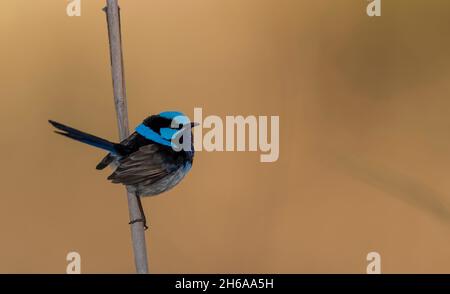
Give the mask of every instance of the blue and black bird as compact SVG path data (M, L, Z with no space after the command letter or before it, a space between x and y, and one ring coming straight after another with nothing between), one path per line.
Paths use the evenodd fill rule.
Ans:
M140 197L157 195L171 189L180 182L192 167L194 156L193 136L191 128L198 124L191 122L182 112L169 111L150 116L143 121L128 138L119 143L115 143L70 127L51 120L48 121L57 129L56 133L92 146L103 149L109 152L97 165L96 169L101 170L110 165L116 170L107 178L114 183L120 183L127 186L130 191L136 194L141 214L141 219L133 220L129 223L142 222L147 230L146 220ZM174 141L191 148L174 148ZM190 139L190 144L183 144L183 139Z

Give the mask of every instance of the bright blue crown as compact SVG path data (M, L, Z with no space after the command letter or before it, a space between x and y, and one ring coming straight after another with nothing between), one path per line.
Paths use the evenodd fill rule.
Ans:
M171 140L175 136L178 131L179 124L183 125L190 124L190 119L181 112L173 111L167 111L165 112L160 112L159 116L167 119L174 120L175 125L174 123L173 127L177 129L169 128L161 128L159 134L148 127L142 123L135 128L136 132L148 139L160 144L167 146L173 146Z
M183 113L175 111L164 111L166 112L162 112L158 115L160 116L168 119L172 119L178 116L186 116Z
M165 111L167 112L162 112L158 115L160 116L171 120L176 119L175 122L181 124L189 124L190 122L189 118L184 114L182 112L172 111Z

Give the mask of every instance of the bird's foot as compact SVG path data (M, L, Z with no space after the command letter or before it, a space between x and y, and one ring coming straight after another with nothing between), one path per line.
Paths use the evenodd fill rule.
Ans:
M147 230L148 228L147 224L145 219L136 219L129 222L130 225L138 222L142 222L144 227L144 230Z

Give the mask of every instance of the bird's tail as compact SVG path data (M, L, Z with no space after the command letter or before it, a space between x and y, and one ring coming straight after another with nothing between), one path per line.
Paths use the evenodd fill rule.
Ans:
M118 151L117 149L119 144L114 143L96 136L80 131L62 124L51 120L48 122L53 125L57 129L61 131L54 131L56 133L81 142L92 146L106 150L113 153L117 153Z

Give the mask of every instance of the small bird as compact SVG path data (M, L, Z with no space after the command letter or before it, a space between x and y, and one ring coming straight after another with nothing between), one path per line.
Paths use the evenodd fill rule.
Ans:
M141 215L140 219L132 220L130 224L142 222L147 230L147 224L140 197L158 195L172 188L182 180L192 167L194 156L193 136L191 130L197 123L191 122L182 112L168 111L147 117L135 130L132 134L120 143L115 143L81 131L51 120L48 121L57 129L56 133L92 146L103 149L110 152L96 165L97 171L111 165L115 170L107 179L115 183L120 183L127 186L129 190L136 195ZM183 139L190 138L190 143L183 144ZM189 147L181 148L181 144ZM178 144L174 141L178 140Z

